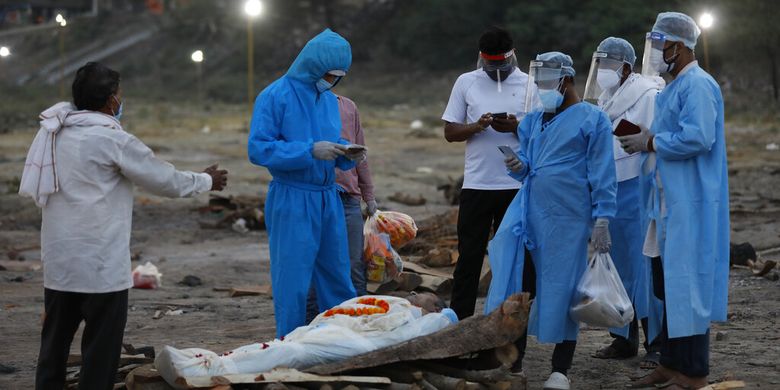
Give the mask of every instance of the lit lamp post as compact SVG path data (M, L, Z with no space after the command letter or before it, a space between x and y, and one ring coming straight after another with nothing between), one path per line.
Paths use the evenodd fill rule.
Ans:
M65 82L64 69L65 65L64 54L65 49L64 40L64 29L67 25L67 21L62 14L58 14L54 20L59 24L60 28L58 35L59 40L60 68L60 84L59 89L60 99L63 100L65 99Z
M710 72L709 58L708 51L707 30L711 28L714 23L714 18L712 14L705 12L700 16L699 21L699 25L702 30L702 36L704 55L705 68L707 72Z
M4 59L7 57L11 55L10 49L8 47L4 46L0 46L0 58ZM2 75L2 72L0 72L0 75Z
M203 51L199 50L195 50L191 55L191 60L195 63L197 72L197 90L198 102L201 106L203 102L202 81L202 63L204 59Z
M247 16L248 26L247 32L248 52L248 88L248 100L250 113L251 115L253 109L254 83L254 77L253 32L252 23L253 25L253 19L260 15L263 10L263 4L258 0L247 0L244 5L244 10Z

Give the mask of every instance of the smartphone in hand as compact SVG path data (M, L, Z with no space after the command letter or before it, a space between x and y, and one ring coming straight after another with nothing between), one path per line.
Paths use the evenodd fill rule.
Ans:
M500 118L504 119L508 118L508 114L505 112L501 112L503 113L493 113L490 115L494 118Z
M616 128L614 129L613 134L618 137L637 134L641 133L641 128L635 124L625 119L621 119Z
M504 145L498 146L498 148L501 152L502 152L506 159L507 158L513 157L515 158L519 161L520 159L518 155L514 152L510 146Z

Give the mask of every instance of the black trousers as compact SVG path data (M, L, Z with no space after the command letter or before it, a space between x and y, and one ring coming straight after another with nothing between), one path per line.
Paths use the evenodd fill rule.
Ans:
M474 314L475 307L478 291L479 280L487 245L491 230L496 231L499 226L507 208L517 194L517 190L485 190L463 189L460 195L460 200L458 220L458 244L459 256L453 276L453 287L450 306L456 313L461 320Z
M565 340L555 345L552 357L552 372L559 372L566 375L572 364L576 345L576 340ZM536 273L530 252L526 248L522 282L523 284L523 292L528 292L531 299L535 298L536 292ZM517 362L513 369L518 370L522 368L522 362L525 355L527 344L527 327L525 332L515 343L519 353Z
M66 366L72 340L81 322L86 321L82 338L81 349L83 361L79 377L79 389L100 390L113 388L121 352L124 330L127 318L128 290L109 293L98 293L94 294L67 292L45 289L44 293L45 315L42 333L40 350L36 372L36 389L40 390L61 389L65 386Z
M705 377L709 375L709 328L705 334L674 338L668 338L668 331L663 266L661 257L651 259L654 295L659 299L664 301L664 317L662 330L657 339L659 343L661 356L660 364L690 377Z
M657 339L650 343L648 343L648 322L647 317L637 321L636 315L629 325L629 333L627 338L617 334L611 333L610 334L614 339L611 346L623 352L630 352L634 355L638 354L639 342L639 324L641 323L644 340L643 345L647 353L656 352L660 352L660 347L658 344Z

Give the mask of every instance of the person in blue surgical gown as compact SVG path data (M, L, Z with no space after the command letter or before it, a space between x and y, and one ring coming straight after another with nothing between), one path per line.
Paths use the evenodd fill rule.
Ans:
M357 295L350 278L350 265L343 208L335 182L335 168L348 171L365 158L365 149L347 147L348 142L340 138L341 124L337 98L330 90L345 75L351 64L351 47L343 37L327 29L308 42L285 74L265 88L256 99L248 143L248 155L251 162L267 168L272 175L265 206L265 219L269 237L272 285L277 336L281 337L305 323L306 297L310 284L315 286L319 309L325 310Z
M643 202L650 217L643 253L652 258L654 296L666 301L662 335L660 366L645 377L636 380L630 385L637 387L665 383L667 389L700 388L708 385L709 365L709 330L711 321L725 321L727 314L729 257L729 234L728 174L724 130L723 98L718 83L697 64L694 50L700 31L696 24L689 16L674 12L660 13L646 42L643 70L670 74L673 79L657 97L653 124L650 129L643 128L640 134L620 137L621 146L629 153L643 152L642 174L649 184Z
M617 214L610 224L610 234L613 239L613 245L610 254L634 308L635 318L627 327L609 330L613 339L611 344L597 351L592 357L607 359L626 359L637 355L639 347L638 323L641 323L645 338L644 347L647 353L640 366L647 369L658 367L660 356L657 343L651 343L660 332L663 309L661 301L649 294L649 287L651 279L651 261L641 253L645 236L643 229L643 208L640 201L640 175L641 153L628 154L622 149L617 136L613 136L613 145L618 185L617 194ZM601 42L594 53L586 86L584 100L596 104L605 111L615 129L622 130L621 122L625 121L650 128L653 120L655 99L658 93L666 84L661 77L644 76L633 72L636 55L633 46L626 40L610 36Z
M489 256L493 277L485 309L486 313L498 307L509 295L524 290L535 296L530 315L528 332L544 343L556 343L552 358L552 373L544 385L544 389L570 389L570 381L566 374L572 363L579 326L568 314L576 287L587 265L589 236L595 250L604 254L610 250L609 220L616 214L616 184L611 123L606 115L594 105L582 102L575 89L573 62L569 56L558 52L539 54L530 64L529 81L536 84L543 109L530 112L518 127L520 146L516 156L507 157L505 161L509 175L522 183L521 190L511 204L494 238L489 245ZM525 352L527 336L522 336L516 344L521 354L513 372L522 371L522 358ZM529 96L526 100L529 105L535 98Z

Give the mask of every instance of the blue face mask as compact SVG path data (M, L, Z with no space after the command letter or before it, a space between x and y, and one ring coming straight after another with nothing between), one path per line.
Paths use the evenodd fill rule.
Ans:
M316 84L316 87L319 93L322 93L329 90L333 88L334 84L329 82L324 79L319 79Z
M563 94L557 89L545 90L541 89L538 91L541 102L545 112L555 112L561 105L564 99Z
M119 102L119 101L114 95L113 99L119 103L119 107L117 111L114 114L115 119L120 120L123 113L123 102Z

